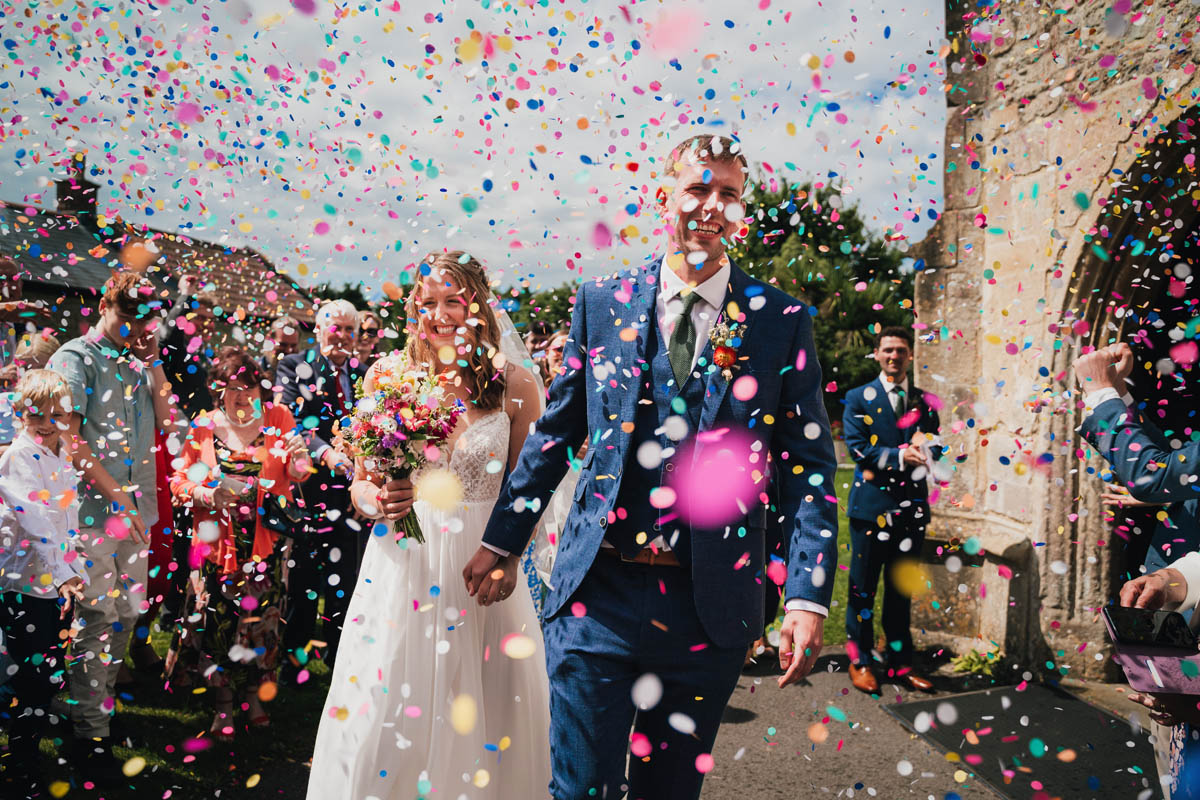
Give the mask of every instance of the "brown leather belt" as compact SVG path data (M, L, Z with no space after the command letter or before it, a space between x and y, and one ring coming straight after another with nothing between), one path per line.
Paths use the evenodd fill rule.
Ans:
M619 559L622 563L677 567L681 565L675 553L669 550L660 550L656 552L650 547L644 548L632 559L614 547L601 547L599 552L611 558Z

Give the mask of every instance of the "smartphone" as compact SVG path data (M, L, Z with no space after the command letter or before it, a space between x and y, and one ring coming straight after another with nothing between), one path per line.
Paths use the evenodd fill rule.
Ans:
M1102 610L1113 634L1114 641L1121 645L1137 645L1177 649L1195 655L1198 648L1197 637L1179 612L1115 606L1106 606Z

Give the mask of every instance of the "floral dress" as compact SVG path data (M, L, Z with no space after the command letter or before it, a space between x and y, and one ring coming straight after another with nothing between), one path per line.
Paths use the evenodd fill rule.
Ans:
M233 537L239 569L228 573L210 559L200 560L197 579L190 580L184 607L188 613L177 627L167 659L167 675L175 677L185 670L193 684L205 678L211 685L232 687L236 692L253 689L265 681L273 681L279 658L280 628L286 594L286 552L291 540L280 536L272 555L256 560L252 553L258 509L248 502L231 511ZM213 443L221 473L255 484L263 466L253 457L264 445L262 434L243 451L235 451L214 436Z

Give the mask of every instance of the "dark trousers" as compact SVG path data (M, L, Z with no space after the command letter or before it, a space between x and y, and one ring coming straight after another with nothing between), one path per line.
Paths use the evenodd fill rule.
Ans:
M302 486L303 498L307 508L316 515L317 523L296 540L291 553L283 645L286 651L293 654L315 638L320 598L324 599L323 621L321 639L327 646L322 655L328 665L334 664L346 611L355 586L369 529L355 531L347 525L353 513L348 487L349 478L335 476L322 469Z
M911 611L911 595L895 583L895 565L902 560L919 560L924 539L928 508L925 503L915 503L886 517L889 524L880 527L877 520L849 519L852 551L849 569L849 590L846 618L847 641L857 647L856 662L860 665L869 665L874 644L874 610L877 588L881 572L885 574L882 610L882 623L886 641L886 659L889 667L897 668L911 665L913 645L910 627Z
M346 612L356 583L367 531L357 533L338 526L331 530L296 542L292 549L292 561L288 581L288 596L283 643L289 654L305 646L316 637L320 598L324 599L320 639L328 645L322 652L324 661L330 666L334 663Z
M624 797L625 788L632 800L697 799L705 773L697 770L697 758L712 751L722 714L740 674L746 648L719 648L705 635L695 609L691 576L685 568L628 564L600 554L570 602L547 622L544 630L550 686L552 777L551 796L557 800ZM670 725L669 718L678 712L696 725L690 736ZM628 777L625 772L627 754L631 751ZM647 704L640 709L631 697Z
M13 592L1 592L0 597L0 626L4 633L4 642L9 658L17 665L17 673L10 678L9 685L15 695L17 704L0 709L0 717L10 720L10 746L16 756L36 753L38 740L43 733L48 722L51 701L64 684L66 675L64 658L65 630L70 626L71 618L60 619L60 606L57 599L43 599Z

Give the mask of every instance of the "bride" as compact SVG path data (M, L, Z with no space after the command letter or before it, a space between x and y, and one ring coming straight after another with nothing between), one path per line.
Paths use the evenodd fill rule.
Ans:
M550 774L548 686L541 631L532 601L515 554L500 562L505 575L499 592L515 594L506 602L485 606L468 596L459 570L478 547L506 471L516 461L527 434L541 412L541 392L534 376L520 364L527 358L506 315L488 305L488 280L480 263L462 251L428 255L404 304L410 328L406 353L412 366L443 372L466 409L439 459L409 481L385 481L358 465L351 490L355 508L366 516L394 521L415 512L426 541L422 545L394 535L392 525L375 524L347 614L341 645L319 728L308 789L308 799L405 800L416 797L482 799L547 797ZM376 374L397 362L389 356L371 367L363 388L371 391Z

